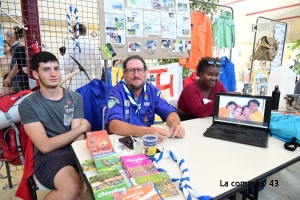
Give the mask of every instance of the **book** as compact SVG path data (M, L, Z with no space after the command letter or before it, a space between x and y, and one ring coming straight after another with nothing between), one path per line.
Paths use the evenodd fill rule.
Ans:
M81 164L83 171L84 172L90 171L94 171L97 170L96 165L95 167L94 159L86 159L88 160L84 160Z
M148 157L144 154L137 154L133 155L128 155L120 156L120 160L129 178L141 176L145 175L158 173L158 171L154 165Z
M175 196L179 195L179 193L175 185L172 181L169 175L165 172L160 172L156 174L151 174L134 178L130 178L132 185L139 185L148 182L152 182L155 186L163 198L166 198Z
M109 200L113 199L113 193L119 191L124 193L129 186L126 183L121 174L119 170L114 170L106 172L102 173L98 173L98 174L89 178L90 186L91 184L93 195L94 193L95 200Z
M110 155L106 157L98 158L95 155L94 160L95 164L98 171L98 172L102 172L114 170L122 170L123 168L123 167L120 161L120 156L115 154L114 155Z
M114 200L150 200L148 199L155 200L163 200L162 196L160 195L155 186L155 185L152 184L154 183L148 182L140 185L134 186L130 188L127 188L125 192L116 192L113 194Z
M86 135L87 135L86 142L87 148L90 149L92 156L107 155L114 153L114 149L107 132L106 130L102 130L100 131L87 132Z

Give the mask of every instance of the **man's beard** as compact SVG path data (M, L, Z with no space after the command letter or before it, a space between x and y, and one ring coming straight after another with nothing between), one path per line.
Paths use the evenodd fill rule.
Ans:
M131 85L133 84L128 85L129 89L131 89L133 91L138 91L143 87L144 83L139 84L141 85ZM140 80L139 78L138 80Z
M40 77L39 80L40 84L44 86L45 88L52 89L56 89L54 88L58 87L59 84L55 85L46 85Z
M144 83L142 83L142 84L137 86L133 85L131 85L131 89L134 91L138 91L139 90L143 87Z

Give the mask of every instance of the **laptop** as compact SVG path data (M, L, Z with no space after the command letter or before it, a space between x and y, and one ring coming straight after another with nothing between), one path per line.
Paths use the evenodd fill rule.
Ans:
M267 147L270 134L270 128L269 130L272 102L272 97L268 96L264 96L242 95L226 93L216 93L215 96L214 106L213 121L212 125L205 131L204 136L209 137L225 140L241 143L263 147Z

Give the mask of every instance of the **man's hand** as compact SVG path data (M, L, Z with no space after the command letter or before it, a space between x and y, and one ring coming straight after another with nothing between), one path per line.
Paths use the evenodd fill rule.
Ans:
M180 125L179 124L177 125L172 125L172 128L171 126L170 130L173 134L172 133L172 138L176 137L181 138L183 138L185 136L185 132L184 128Z
M3 86L7 87L11 87L11 79L9 75L8 75L6 79L4 80L3 85Z
M150 127L152 130L152 134L157 135L158 137L158 143L162 143L161 142L169 137L171 133L170 132L170 131L157 127Z

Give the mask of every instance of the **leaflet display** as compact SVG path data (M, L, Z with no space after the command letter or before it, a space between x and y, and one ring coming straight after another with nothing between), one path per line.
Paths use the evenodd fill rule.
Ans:
M189 0L102 0L97 4L99 5L100 21L99 23L102 49L101 53L103 59L110 59L111 57L104 53L103 45L110 44L113 50L112 52L110 48L111 54L115 53L112 59L125 59L129 56L134 55L139 55L146 59L156 59L163 58L168 59L187 58L191 49L191 30Z

